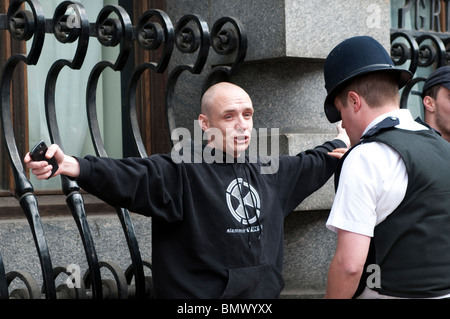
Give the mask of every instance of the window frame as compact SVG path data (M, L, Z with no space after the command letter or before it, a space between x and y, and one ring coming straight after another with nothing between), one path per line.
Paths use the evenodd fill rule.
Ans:
M170 147L168 129L165 121L161 121L161 116L166 116L164 101L167 72L163 74L148 73L143 75L138 86L137 95L137 112L144 144L149 154L168 152ZM15 70L11 86L11 104L14 121L14 131L18 150L22 157L28 152L29 139L28 120L27 67L22 62ZM0 178L4 175L4 181L0 181L0 185L5 184L0 189L0 219L24 218L21 208L14 194L14 179L3 137L0 140L0 171ZM71 213L65 202L66 197L61 190L34 191L38 202L41 216L66 216ZM125 96L128 81L134 67L144 61L150 61L158 56L158 52L145 52L135 43L133 54L129 57L130 61L121 73L121 84L122 96ZM120 0L119 4L132 16L133 26L137 23L139 16L148 9L158 9L165 10L165 0L130 1ZM17 41L11 38L7 30L0 30L0 61L5 61L13 54L26 53L26 41ZM116 212L113 208L99 199L81 190L85 201L86 212L98 214L111 213ZM122 120L123 130L123 147L124 157L136 155L127 142L132 138L130 124ZM7 13L10 0L0 0L0 12Z

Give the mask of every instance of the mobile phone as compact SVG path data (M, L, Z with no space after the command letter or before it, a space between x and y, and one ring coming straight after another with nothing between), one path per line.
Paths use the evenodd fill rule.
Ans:
M54 174L58 169L59 167L56 161L53 157L49 159L48 160L45 156L48 148L45 142L41 140L41 141L36 144L30 151L30 156L33 161L47 161L51 166L52 164L52 172L49 178L54 175Z

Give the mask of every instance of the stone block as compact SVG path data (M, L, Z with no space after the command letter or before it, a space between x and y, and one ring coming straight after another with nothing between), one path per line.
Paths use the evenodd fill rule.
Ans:
M332 48L338 43L348 37L359 35L371 35L388 48L390 41L389 35L390 25L390 5L388 1L380 0L351 0L335 2L326 2L299 0L264 0L252 1L230 0L185 0L183 1L169 1L167 5L167 11L175 22L186 13L193 13L201 15L211 26L219 18L225 16L231 16L239 20L244 24L249 43L247 61L254 61L290 57L320 59L324 59Z
M336 234L325 228L325 222L328 216L328 211L311 211L309 212L294 212L286 218L285 223L284 255L283 272L285 287L281 294L281 298L290 299L297 299L322 298L325 292L329 265L334 255L336 240Z
M15 271L24 271L30 273L40 286L42 285L42 272L37 252L28 223L25 219L0 220L0 240L2 244L1 252L6 272ZM66 267L72 264L79 266L82 277L88 268L82 241L74 220L70 217L59 217L55 218L42 218L42 223L50 255L53 268L60 266ZM88 216L89 226L99 261L114 261L124 271L131 265L131 259L124 233L117 215L111 214ZM151 261L151 218L138 215L132 213L131 216L138 241L142 259ZM111 273L102 270L102 278L113 278ZM58 287L67 277L62 276L55 282ZM16 287L24 283L16 282L11 285ZM146 275L152 273L145 268Z

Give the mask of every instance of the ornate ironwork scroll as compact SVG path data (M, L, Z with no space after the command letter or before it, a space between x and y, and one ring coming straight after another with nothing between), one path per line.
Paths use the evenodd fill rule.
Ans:
M239 20L228 17L223 17L216 21L212 28L211 33L213 41L212 42L212 46L215 52L220 55L226 55L235 54L235 59L231 66L223 65L215 66L204 82L202 89L203 94L207 89L209 87L216 83L223 81L231 81L232 76L237 74L240 67L245 58L247 51L247 38L243 29L243 25ZM232 28L224 28L228 22L234 27Z
M63 44L79 41L72 60L63 59L55 61L48 72L45 89L45 106L47 123L52 143L56 143L64 150L64 146L59 131L56 114L56 109L55 100L57 79L60 72L64 67L68 67L73 70L79 70L83 64L89 44L89 21L84 7L77 3L70 1L65 1L56 8L53 18L53 31L56 39ZM76 182L70 179L65 176L61 176L61 180L63 192L67 196L66 200L79 230L82 241L85 249L88 266L92 274L92 292L94 298L101 298L102 294L102 287L97 255L87 220L83 198ZM68 25L68 17L67 12L69 8L75 9L79 28L70 28Z
M35 0L16 0L11 2L6 18L8 22L8 29L13 38L22 41L27 41L33 37L32 45L28 55L14 55L9 58L4 65L1 80L1 107L3 135L12 167L15 185L15 193L19 200L21 206L29 222L41 264L46 296L50 298L56 298L56 291L53 279L52 263L39 214L37 200L33 193L34 189L31 183L28 179L24 170L21 158L15 140L11 110L10 97L11 82L14 70L19 63L24 63L28 65L36 65L39 59L41 53L45 35L45 19L41 5ZM27 11L21 10L21 5L26 2L29 5L32 11Z
M102 61L96 64L92 70L88 80L86 96L86 102L89 126L94 147L98 156L107 157L107 153L101 135L96 110L96 99L97 83L102 72L107 68L120 72L123 68L129 56L131 50L133 35L133 27L128 13L122 8L118 6L106 6L100 12L96 24L98 39L103 46L112 47L121 44L121 50L115 62L106 61ZM139 298L144 298L145 290L145 283L144 274L140 252L132 221L128 211L119 207L115 207L116 211L125 233L132 261L134 267L136 287L136 296ZM112 13L116 14L119 18L109 18ZM120 285L123 291L124 284ZM119 295L123 297L124 293Z
M166 71L168 65L174 48L174 37L175 37L173 25L170 19L166 13L160 10L149 10L140 17L138 23L136 32L138 36L137 40L141 48L148 50L155 50L164 45L163 51L159 62L146 62L142 63L135 68L132 74L127 90L127 104L135 145L140 157L146 157L147 153L141 137L136 110L136 89L140 78L145 71L148 70L158 73L162 73ZM157 17L159 22L150 20L154 17Z
M170 72L167 83L166 94L166 108L169 133L176 129L175 117L175 113L173 100L176 84L180 76L183 72L188 71L193 74L200 74L204 67L208 58L210 43L210 37L209 28L205 20L199 15L190 14L184 16L179 20L175 29L176 39L176 46L179 50L181 52L188 54L197 52L197 56L195 62L192 64L182 64L177 66Z
M448 40L443 39L434 34L422 34L416 37L406 31L396 32L391 34L391 55L395 64L401 66L402 65L414 74L417 73L418 68L423 68L432 67L433 70L448 64L449 59L449 55L447 51L448 45L447 43L450 38L450 34ZM402 94L401 105L402 109L407 107L408 96L411 94L416 95L420 95L421 92L419 92L412 90L413 86L426 80L426 77L417 77L416 75L415 81L410 81L405 88Z
M450 60L450 36L448 20L450 5L446 0L444 8L439 1L431 1L431 12L429 17L424 16L425 6L424 2L405 1L405 5L398 10L398 28L391 29L391 56L395 64L412 72L416 77L406 85L402 92L401 101L401 108L408 108L408 100L410 96L419 96L421 93L416 87L427 79L424 74L417 76L418 70L427 70L427 74L440 67L448 64ZM439 18L442 10L446 9L447 23L446 30L441 29ZM411 25L411 29L406 29L406 15L413 13Z
M40 260L44 284L40 292L37 283L29 274L19 271L6 272L0 257L0 298L40 298L43 292L46 298L139 298L152 297L152 278L144 275L144 267L151 271L151 263L141 259L138 243L132 221L127 210L120 207L116 208L127 242L132 262L124 273L116 263L98 260L86 215L83 198L77 183L65 176L61 176L61 186L82 240L89 269L85 273L81 284L75 289L64 284L55 288L55 279L60 276L71 276L71 272L63 266L53 268L41 221L37 202L32 184L28 178L18 151L13 128L10 100L11 81L14 70L18 64L36 65L41 54L46 33L52 34L62 44L78 42L72 59L62 59L55 61L48 72L44 90L46 119L51 141L63 147L57 120L55 99L58 93L56 87L60 72L66 67L77 73L84 64L90 38L95 38L105 47L121 47L115 62L100 61L91 70L86 89L86 109L89 129L94 147L98 156L108 157L100 132L96 108L96 92L98 80L105 69L109 68L116 72L121 72L129 58L132 47L136 42L142 50L161 50L159 61L147 61L134 68L128 83L127 91L123 104L129 114L129 119L133 134L133 142L140 157L147 157L147 152L142 141L136 113L136 89L140 78L145 71L160 73L167 72L170 60L175 48L184 54L196 55L194 64L175 65L169 74L166 88L165 101L169 130L175 129L173 95L179 77L185 70L195 75L204 72L211 45L218 55L234 55L234 63L212 67L203 85L202 92L209 86L218 81L230 81L232 76L236 74L246 55L247 41L241 22L231 17L223 17L214 24L210 33L207 22L200 15L188 14L179 19L175 27L167 14L160 10L149 10L141 15L135 27L125 9L119 6L106 6L99 12L96 22L89 22L85 9L80 3L73 1L64 1L56 8L52 19L46 19L41 6L37 0L13 0L10 5L7 14L0 14L0 29L7 29L15 40L22 41L32 41L28 55L17 54L10 57L4 64L1 80L1 115L3 134L14 176L15 190L20 204L29 222ZM16 277L27 286L8 294L8 287ZM115 279L101 279L101 268L109 270ZM30 10L23 10L23 3L28 4ZM135 283L132 289L132 279Z

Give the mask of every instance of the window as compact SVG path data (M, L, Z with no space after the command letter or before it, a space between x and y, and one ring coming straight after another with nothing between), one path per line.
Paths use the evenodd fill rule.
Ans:
M52 33L46 33L43 50L36 66L19 65L16 69L12 83L11 103L13 110L15 138L20 153L24 154L41 139L51 143L46 121L44 89L48 70L57 59L72 59L77 43L69 44L61 44ZM56 88L55 100L58 125L64 149L68 154L82 156L95 153L91 140L86 113L86 88L89 75L94 65L101 61L115 61L121 46L113 47L102 46L96 38L91 36L86 58L80 70L73 70L68 67L64 67L58 77ZM102 137L108 156L118 158L133 155L127 144L128 133L127 124L122 119L122 96L126 89L127 83L134 65L151 59L157 52L144 51L135 43L134 50L130 55L126 66L122 72L116 72L108 68L104 70L97 84L96 105ZM138 88L137 109L143 138L148 154L168 151L168 137L161 116L165 116L164 103L165 74L144 74ZM129 14L134 26L137 23L139 16L148 9L164 9L165 0L151 0L135 2L118 0L107 0L101 1L79 0L86 10L90 23L95 23L99 12L104 6L117 4L122 6ZM59 176L48 181L39 181L31 174L30 179L37 195L43 197L39 201L42 211L54 214L59 214L66 201L62 194ZM6 211L1 208L6 206L9 212L20 212L17 201L13 198L14 182L3 140L0 140L0 211ZM30 48L31 42L12 40L7 30L0 30L0 57L3 62L13 54L26 53ZM46 19L52 19L56 7L63 1L58 0L40 1ZM0 0L0 13L7 13L9 5L9 0ZM94 197L91 204L99 208L104 207Z
M98 62L114 60L118 53L118 48L103 47L96 38L92 37L90 39L86 58L80 70L73 70L68 67L63 68L58 77L55 94L55 99L57 119L64 150L69 154L79 156L95 153L91 140L86 112L86 89L89 76L92 69ZM78 42L64 45L58 41L53 34L46 34L43 50L37 65L27 67L28 100L29 128L29 149L42 138L48 145L50 141L45 114L44 95L44 86L48 72L55 61L62 59L72 59ZM96 101L99 123L106 148L110 157L122 157L121 104L120 73L107 68L102 74L98 82ZM86 10L90 21L95 21L100 10L107 4L118 4L111 1L89 1L85 0L80 2ZM61 188L59 176L46 181L39 181L31 174L30 179L36 190L57 190ZM60 0L41 1L46 17L52 17L56 7L60 4ZM31 45L31 41L27 41L27 52Z

